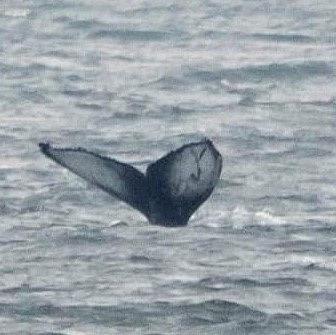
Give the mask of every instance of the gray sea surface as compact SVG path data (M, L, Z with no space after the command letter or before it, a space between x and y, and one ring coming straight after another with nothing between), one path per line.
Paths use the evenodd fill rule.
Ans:
M82 335L87 334L208 334L303 335L336 334L336 109L335 61L336 2L331 0L252 0L158 1L66 0L1 0L0 8L0 334ZM205 137L210 137L223 156L223 170L220 182L212 196L193 216L188 226L181 228L166 228L149 225L143 216L128 206L97 189L43 156L38 149L37 142L48 141L59 147L83 147L131 164L144 171L149 163L183 144Z

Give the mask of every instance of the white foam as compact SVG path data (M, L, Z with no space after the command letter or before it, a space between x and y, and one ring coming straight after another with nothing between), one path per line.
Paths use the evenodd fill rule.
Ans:
M288 222L282 217L277 216L272 213L269 209L264 209L260 211L255 212L247 210L244 206L238 206L233 209L229 215L229 219L231 222L234 228L239 229L243 228L244 226L255 225L265 226L272 225L283 225Z
M239 229L243 228L245 226L251 225L253 222L253 213L252 213L248 211L242 206L236 206L229 214L228 218L234 228Z
M273 213L271 209L266 208L260 211L256 211L250 210L241 205L239 205L230 210L222 211L212 210L208 213L203 212L198 215L194 218L196 222L192 224L201 225L205 225L209 227L216 228L221 227L225 225L232 225L234 229L241 229L247 226L255 225L266 226L283 225L287 224L287 220L283 217L278 216Z
M265 211L255 212L254 217L256 222L261 225L282 225L287 223L285 219L281 217L276 216L267 211Z

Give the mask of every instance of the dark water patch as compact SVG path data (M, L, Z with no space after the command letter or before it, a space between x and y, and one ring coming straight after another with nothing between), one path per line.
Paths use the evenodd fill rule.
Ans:
M47 56L60 58L64 59L68 59L72 57L68 52L60 50L52 50L45 52L41 53L42 56Z
M332 144L336 144L336 137L332 136L320 136L313 133L307 133L301 132L303 133L296 133L293 138L295 145L300 149L304 149L299 147L299 145L310 144L316 144L314 145L321 144L328 144L326 145ZM309 150L313 153L317 152L318 155L321 151L322 153L324 152L320 149L316 147L304 147L305 150ZM325 151L328 152L330 151Z
M230 37L231 33L226 31L222 31L206 30L207 31L202 31L198 33L193 37L208 38L215 39L228 37L229 35Z
M10 142L11 144L18 139L16 137L14 134L0 134L0 140L2 144L7 143L5 142Z
M336 297L336 292L334 288L330 286L326 288L322 288L321 290L312 292L306 293L310 298L314 299L327 301L332 303L335 301Z
M155 12L162 13L171 12L175 13L179 12L180 7L178 5L172 4L170 5L164 6L166 5L148 6L142 7L121 11L117 11L117 13L122 14L129 16L131 16L135 14L138 15L140 14L147 15L151 13L157 13Z
M256 323L261 322L266 320L266 314L255 309L250 308L246 306L233 302L222 300L212 300L190 305L175 306L174 308L178 310L183 317L182 322L188 324L192 324L196 319L198 324L203 321L205 324L212 323L225 323L235 321L241 323L248 321L252 323Z
M336 104L336 98L334 97L329 99L323 100L324 99L318 100L312 100L310 101L298 102L302 105L311 105L320 107L324 107L335 106Z
M266 314L254 309L236 303L223 300L212 300L197 304L175 305L163 302L158 302L151 304L138 304L119 306L86 306L82 305L74 306L56 306L49 304L42 305L4 304L0 304L0 314L5 315L25 317L48 316L60 318L70 318L76 320L84 320L89 323L113 326L117 325L121 326L142 327L152 324L160 324L163 318L169 316L179 317L183 325L227 323L234 321L244 325L247 322L254 324L265 321L267 317Z
M228 180L222 179L219 181L219 185L223 187L233 187L242 186L246 184L242 182L237 182L232 180Z
M0 246L5 246L9 245L16 244L26 243L28 241L22 240L9 240L5 241L7 240L3 241L5 240L0 240Z
M332 327L336 327L336 317L332 318L330 318L326 319L326 323L329 325L334 326Z
M278 278L273 278L268 281L263 282L264 285L271 286L285 286L283 287L293 286L302 288L303 287L308 287L312 286L312 283L309 281L303 278L297 277L276 277Z
M324 272L335 273L335 270L331 268L325 267L327 266L322 266L318 264L314 263L311 263L303 267L306 270L311 271Z
M84 97L92 93L92 90L84 89L67 89L62 91L63 94L72 97Z
M317 142L329 144L336 144L336 137L334 136L315 136L317 137L313 137L312 136L311 141L315 142L315 141Z
M128 112L116 112L113 114L114 118L122 120L132 120L137 119L141 116L139 114Z
M0 205L0 216L8 215L13 212L13 209L9 206L3 203L1 204ZM0 190L5 189L7 188L4 187L0 187ZM0 243L1 245L1 241Z
M309 288L312 284L307 280L302 278L294 277L278 277L276 278L271 278L259 280L245 279L238 279L233 281L234 284L238 284L239 286L248 287L279 287L283 286L284 287L293 286L302 288L304 286Z
M270 333L272 333L272 330L281 329L286 329L286 333L278 333L281 334L299 334L298 331L303 334L305 334L304 329L306 328L310 329L309 323L304 317L304 316L298 313L292 312L294 313L276 313L269 316L267 320L267 328ZM294 332L289 332L292 330Z
M334 74L334 68L331 63L319 61L307 61L300 63L273 63L262 65L252 65L234 69L234 68L221 69L212 71L206 70L191 70L184 75L188 78L193 78L196 80L200 80L208 82L215 81L220 81L224 79L230 80L234 82L237 81L255 81L259 82L260 80L269 79L287 80L289 79L298 80L306 78L309 76L313 77L316 76L330 76Z
M34 177L43 178L46 180L50 177L50 171L43 170L31 169L29 168L25 170L25 172L34 178ZM36 198L38 198L38 194L36 194ZM44 196L47 194L45 193L42 195Z
M171 105L165 105L160 107L160 112L165 113L165 114L168 113L172 115L173 116L180 116L192 114L196 112L194 109Z
M17 64L11 64L11 65L3 63L0 63L0 69L2 73L8 75L10 78L15 79L31 78L42 73L43 72L45 73L47 69L51 69L52 68L46 66L46 65L38 63L32 63L24 66Z
M167 32L157 31L151 30L153 31L147 30L149 31L141 30L132 30L124 29L126 30L116 29L112 29L108 30L100 30L94 33L89 34L89 37L94 38L107 38L124 40L129 41L163 41L168 39L171 37L171 33Z
M258 93L254 92L250 94L245 94L245 96L244 96L239 100L238 105L245 106L253 106L255 102L256 96L257 98L257 94Z
M174 91L179 90L183 87L188 86L191 84L186 78L180 78L182 77L164 75L157 80L141 85L146 87L150 86L151 87L155 87L161 90L169 90Z
M19 85L14 88L17 89L20 91L20 100L22 101L26 100L32 102L36 104L45 104L51 102L51 101L52 100L47 97L48 93L46 92L43 93L37 89L31 89L27 87L24 87L24 85Z
M109 59L115 60L119 60L127 62L135 62L136 60L134 58L121 55L115 55L117 56L113 56Z
M5 289L0 290L0 292L7 294L13 294L28 293L32 293L51 292L57 292L70 291L68 290L58 289L54 288L38 287L33 287L27 284L22 284L21 286L13 287Z
M58 23L64 23L71 22L72 20L69 16L63 15L54 15L52 21Z
M85 110L89 110L98 111L103 109L103 107L102 106L97 104L81 103L77 103L76 106L80 108Z
M26 305L6 304L0 304L0 315L21 317L26 318L39 316L40 317L44 316L60 318L73 319L77 321L84 321L88 323L112 326L125 326L138 328L150 324L151 315L134 307L98 306L85 306L81 305L75 306L55 306L50 304L40 305L34 305L30 304Z
M22 224L20 225L14 225L7 231L12 232L21 232L30 231L34 231L38 229L36 226L26 226Z
M70 20L72 21L68 22L68 28L73 29L85 30L89 29L98 28L102 29L108 25L101 23L103 22L97 21L98 20L91 18L93 19L74 20Z
M287 106L296 107L296 108L300 108L303 106L310 106L327 107L334 106L335 104L335 98L323 100L310 100L304 101L296 99L292 99L292 97L291 96L288 100L282 101L284 100L278 101L259 101L255 102L256 105L270 107L268 108L274 107L283 108ZM322 114L323 110L323 109L319 110ZM320 120L322 124L323 120Z
M75 82L83 81L83 78L78 75L74 74L72 74L67 76L66 75L66 79L70 81Z
M336 224L327 224L323 222L321 222L321 226L320 227L316 227L315 230L318 232L324 233L328 233L332 234L336 233Z
M257 33L255 34L251 34L250 36L257 39L278 42L303 43L312 43L316 42L316 38L307 35L297 34L271 34Z
M149 257L137 255L131 255L133 256L129 257L129 261L132 263L141 263L139 264L143 263L148 264L152 262L152 261Z
M307 252L316 251L316 249L320 249L320 247L316 241L296 240L292 240L294 241L286 241L279 243L278 243L273 247L283 249L285 253L289 252L290 251L292 252L303 253Z

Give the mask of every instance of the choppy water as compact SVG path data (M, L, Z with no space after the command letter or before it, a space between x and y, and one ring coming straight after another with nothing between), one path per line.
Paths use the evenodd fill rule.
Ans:
M331 0L265 1L162 1L52 0L16 1L2 0L0 8L0 222L0 321L2 334L335 334L336 324L336 242L335 233L336 183L335 54L336 4ZM205 136L212 139L225 158L221 183L209 201L200 208L186 228L176 229L149 226L140 214L86 183L42 156L36 143L47 140L58 146L82 146L133 164L144 171L147 164L182 144Z

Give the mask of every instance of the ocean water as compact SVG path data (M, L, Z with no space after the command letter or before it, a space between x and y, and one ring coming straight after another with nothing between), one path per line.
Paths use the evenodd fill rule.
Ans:
M336 225L336 111L335 58L336 2L329 0L266 1L258 0L155 1L69 0L1 0L0 5L0 314L1 334L81 335L86 334L301 334L336 334ZM205 137L211 138L223 157L223 170L220 183L209 200L195 214L187 227L172 229L150 226L139 213L85 182L43 156L38 149L37 142L48 141L60 147L84 147L132 164L144 171L148 164L181 145Z

